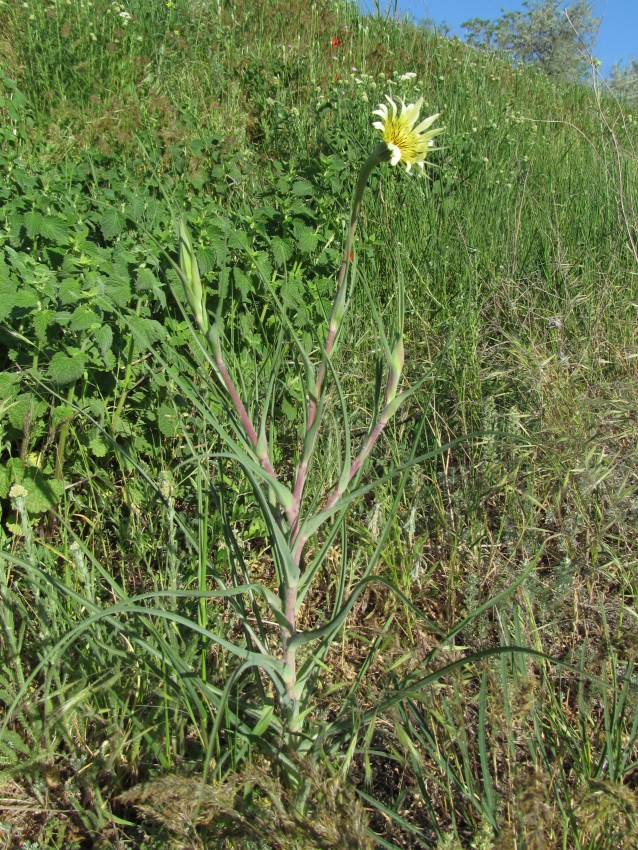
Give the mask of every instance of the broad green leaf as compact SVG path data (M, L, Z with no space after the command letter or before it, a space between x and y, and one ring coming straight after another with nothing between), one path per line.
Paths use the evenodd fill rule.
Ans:
M94 457L101 458L106 456L110 448L108 441L100 434L98 433L89 440L89 448Z
M161 404L158 411L157 418L157 422L160 432L166 437L172 438L180 431L180 419L174 407L166 404Z
M33 326L37 339L41 344L47 340L47 331L56 318L56 314L53 310L46 309L37 311L32 316Z
M292 194L297 197L312 196L314 193L314 187L308 180L302 179L295 182L292 187Z
M79 300L83 297L83 293L81 283L77 277L66 278L61 281L59 287L59 300L61 305L66 306L71 305Z
M270 283L272 276L272 265L269 257L267 253L263 251L255 252L252 257L256 267L262 280L266 283Z
M93 338L107 367L110 368L114 363L114 356L112 352L113 336L113 331L110 325L106 324L101 324L93 333Z
M127 281L114 279L109 279L103 282L102 287L103 293L107 300L108 307L102 309L108 309L111 313L115 307L123 307L127 306L131 298L131 290L130 285ZM103 303L103 298L100 302Z
M24 431L25 425L38 419L46 414L47 404L43 400L31 393L27 392L17 396L8 409L8 419L12 426Z
M154 320L133 315L128 317L128 325L134 337L138 351L144 351L159 341L166 337L166 331L163 325Z
M52 509L59 501L64 491L64 482L46 477L39 469L27 468L21 483L27 491L26 508L29 513L40 513Z
M105 239L110 240L116 237L123 231L126 221L123 215L115 209L108 209L102 216L99 222L102 233Z
M19 388L20 380L20 375L16 372L3 371L5 372L0 372L0 400L5 404L10 400L16 396Z
M249 294L252 289L252 283L250 279L240 268L236 266L233 271L234 282L240 293L243 303L246 303Z
M313 229L298 219L296 219L294 223L294 228L299 250L303 253L310 253L316 249L318 242L318 238Z
M78 351L70 356L63 352L58 352L54 354L50 362L46 373L49 378L56 383L61 384L67 384L77 380L83 376L86 367L87 357L83 352Z
M88 329L97 323L100 324L100 318L93 310L83 305L76 308L71 317L69 325L70 330L75 331L83 331Z
M70 230L67 224L58 216L50 215L46 215L41 225L40 232L42 236L60 246L68 244L70 239Z
M138 271L135 286L136 291L140 292L145 291L151 291L158 287L159 283L155 275L151 269L147 267L141 267Z
M15 281L10 281L0 281L0 321L3 321L11 313L17 302L17 285Z
M27 234L30 239L34 239L40 235L43 222L43 217L39 212L31 210L24 215L24 224Z
M275 263L279 266L283 266L290 258L292 251L289 243L280 237L276 236L271 239L271 247Z
M25 282L19 283L16 291L12 298L14 306L20 308L34 308L38 306L39 300L38 294L36 290ZM25 276L31 276L27 270Z

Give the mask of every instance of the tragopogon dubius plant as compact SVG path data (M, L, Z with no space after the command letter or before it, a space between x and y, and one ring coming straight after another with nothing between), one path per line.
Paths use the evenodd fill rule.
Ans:
M385 385L377 388L379 400L365 436L354 450L347 405L332 361L348 305L348 272L353 254L352 248L366 186L373 170L382 163L404 164L408 172L414 164L422 168L435 139L443 128L432 128L438 114L417 123L422 102L398 106L387 96L388 106L382 103L375 113L381 119L373 124L383 137L362 166L354 192L350 221L326 333L318 364L312 363L312 354L305 349L276 294L271 292L289 348L296 352L304 378L304 425L300 451L285 475L277 469L267 423L277 379L276 368L270 368L270 381L261 396L259 422L252 418L241 392L239 375L232 376L225 350L224 295L216 292L217 307L214 315L209 314L207 298L190 236L183 220L179 223L179 275L202 347L207 354L218 383L229 403L231 425L215 427L225 447L220 455L239 464L250 481L268 530L279 592L255 581L232 588L233 597L243 593L260 598L278 627L278 645L273 648L271 638L244 618L242 623L250 647L232 647L243 663L232 678L234 682L247 668L258 667L267 674L276 689L282 716L281 728L293 750L302 751L309 741L312 684L329 646L343 624L357 594L357 588L344 602L342 581L337 601L326 614L327 624L304 632L297 626L301 608L328 550L330 531L320 540L315 536L329 520L335 525L351 503L375 485L358 485L359 473L388 423L415 388L399 391L404 361L404 305L402 280L397 281L397 313L392 332L387 334L373 305L385 367L383 371ZM319 501L308 498L306 491L313 462L317 462L319 437L326 406L326 389L331 377L340 401L342 430L339 439L342 448L339 475ZM312 558L305 558L310 539L317 540ZM281 366L281 357L272 363Z

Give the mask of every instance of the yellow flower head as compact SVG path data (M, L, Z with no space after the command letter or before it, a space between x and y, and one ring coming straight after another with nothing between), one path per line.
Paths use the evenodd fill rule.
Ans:
M372 114L379 115L382 120L374 122L373 126L380 131L382 137L390 152L390 161L393 166L401 162L405 164L406 170L410 171L413 164L417 164L423 169L428 152L433 146L433 138L443 132L444 128L429 129L439 116L438 113L427 118L416 126L423 100L419 99L416 103L407 105L401 100L401 113L397 116L397 106L390 96L385 96L391 108L382 103Z

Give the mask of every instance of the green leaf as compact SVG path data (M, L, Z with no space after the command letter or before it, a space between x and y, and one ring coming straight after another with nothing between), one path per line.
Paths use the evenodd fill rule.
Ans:
M59 501L64 492L64 482L46 477L39 469L27 468L21 483L27 491L26 508L29 513L40 513L52 509Z
M303 253L309 253L315 250L318 242L318 237L312 228L302 222L298 219L295 219L294 224L294 229L299 249Z
M121 308L127 306L131 298L131 288L127 280L108 279L102 283L102 290L106 300L100 298L100 306L102 306L105 302L107 306L103 306L103 309L113 312L115 306Z
M35 312L32 317L34 328L37 340L42 343L47 341L47 331L48 329L54 321L56 314L53 310L45 309Z
M11 425L15 428L24 431L25 425L36 420L44 415L47 409L47 404L32 393L26 392L17 396L14 401L8 409L8 418Z
M15 372L3 371L5 372L0 372L0 398L4 404L5 404L16 396L19 388L20 379L20 375Z
M280 237L276 236L271 239L271 247L275 263L279 266L283 266L290 258L292 251L289 243Z
M151 269L147 267L141 267L138 271L135 286L136 292L148 291L152 291L159 286L159 282Z
M110 240L121 234L125 225L125 218L115 209L108 209L102 216L99 221L100 228L105 239Z
M93 331L93 338L108 369L114 365L114 356L112 352L113 336L113 331L110 325L104 324Z
M27 285L22 284L15 296L15 306L21 308L37 308L39 300L37 292L32 288Z
M78 278L65 278L60 282L58 294L59 300L61 305L66 306L73 304L83 297L83 293L80 281Z
M100 318L94 311L83 305L76 308L71 317L69 325L70 330L75 331L83 331L88 329L95 325L100 323Z
M43 217L39 212L31 210L24 215L24 224L27 234L30 239L34 239L41 234L41 230L43 222Z
M83 352L78 351L70 356L63 352L58 352L54 354L49 364L47 371L47 376L56 383L61 384L67 384L77 380L83 376L86 367L87 357Z
M7 728L3 730L1 742L0 743L0 766L13 766L18 764L21 760L20 756L28 756L31 752L20 734L14 730Z
M170 438L176 436L180 429L180 422L179 417L174 407L166 404L161 404L158 411L157 420L158 427L163 436Z
M138 352L146 350L159 341L166 337L166 331L163 325L155 320L145 318L134 315L128 316L128 325L135 339Z
M50 215L46 215L43 220L40 231L42 236L60 246L69 244L70 239L70 230L67 224L58 216Z
M269 257L267 253L263 251L260 251L253 254L253 260L261 278L266 283L270 283L272 276L272 265Z
M314 187L308 180L302 179L295 182L292 187L292 195L298 197L306 197L314 195Z
M17 298L17 285L15 281L0 281L0 321L2 321L8 316L9 316L16 304Z
M89 440L89 448L94 457L99 458L105 457L109 451L110 445L102 435L98 433Z
M283 412L286 418L289 422L293 422L297 419L298 415L296 408L292 405L290 401L286 399L283 399L281 407Z
M234 282L236 287L239 289L243 303L246 303L248 296L252 289L252 283L250 279L240 268L236 266L233 271Z

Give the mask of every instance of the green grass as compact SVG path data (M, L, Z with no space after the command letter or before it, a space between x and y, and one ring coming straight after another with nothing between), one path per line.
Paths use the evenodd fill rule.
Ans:
M366 17L345 3L248 2L52 3L0 3L1 221L0 252L0 647L0 834L6 847L252 848L385 847L612 850L636 847L638 715L636 695L638 523L636 118L602 92L552 84L540 74L402 22ZM266 676L238 669L236 649L254 651L261 641L279 658L272 611L257 592L232 595L227 588L258 584L277 592L278 554L267 495L261 506L240 463L220 453L229 433L246 446L205 344L180 310L176 220L186 217L213 318L223 291L224 355L251 418L266 417L270 456L284 483L290 484L304 437L304 349L319 364L357 175L376 140L371 113L387 92L412 103L420 95L447 127L424 178L382 166L370 178L354 248L356 280L327 383L326 410L303 506L316 511L340 475L348 425L356 454L372 420L381 351L379 327L396 328L399 290L405 294L405 390L423 382L385 429L357 484L368 489L308 542L307 562L318 566L298 616L301 631L321 629L347 604L345 623L299 654L317 673L306 689L302 738L291 736L285 705Z

